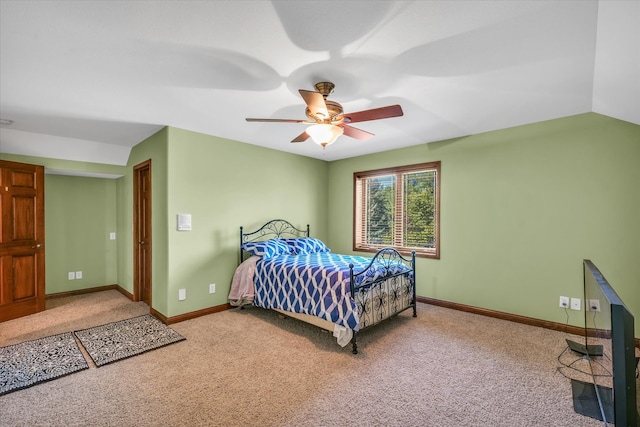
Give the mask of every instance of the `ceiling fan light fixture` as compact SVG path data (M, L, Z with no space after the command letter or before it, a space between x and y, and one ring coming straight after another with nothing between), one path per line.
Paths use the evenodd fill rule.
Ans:
M338 137L342 135L344 131L342 127L329 124L315 124L307 128L306 132L313 140L317 144L323 147L323 148L335 142Z

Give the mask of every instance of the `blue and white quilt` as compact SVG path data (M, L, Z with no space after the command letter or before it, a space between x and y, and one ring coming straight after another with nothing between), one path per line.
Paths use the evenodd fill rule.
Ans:
M312 315L356 331L360 329L357 303L351 298L350 289L349 264L353 264L355 273L364 270L371 262L371 258L356 256L336 254L329 252L318 252L296 255L284 254L257 260L254 278L255 290L254 305L268 309L279 309L287 311ZM359 286L374 281L382 275L386 274L388 270L374 268L357 278ZM411 270L406 266L398 262L392 269L392 274Z

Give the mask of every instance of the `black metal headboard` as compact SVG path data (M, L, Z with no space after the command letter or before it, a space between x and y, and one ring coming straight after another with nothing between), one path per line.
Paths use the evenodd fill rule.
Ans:
M263 241L275 238L285 238L306 237L310 237L310 228L308 223L305 229L300 229L294 226L286 220L279 219L275 219L269 221L256 230L248 233L243 232L244 227L240 226L239 259L240 264L244 261L244 253L242 246L245 242Z

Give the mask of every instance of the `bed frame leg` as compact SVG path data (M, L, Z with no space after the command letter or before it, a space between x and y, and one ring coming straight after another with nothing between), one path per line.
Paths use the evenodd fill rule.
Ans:
M355 331L354 334L352 338L352 353L354 354L358 354L357 344L356 333Z

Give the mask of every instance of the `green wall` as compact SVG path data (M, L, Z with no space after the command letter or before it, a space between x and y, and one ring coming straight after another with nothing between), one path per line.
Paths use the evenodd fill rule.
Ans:
M2 153L0 158L4 160L41 165L46 167L45 180L45 255L46 269L45 273L46 293L53 294L91 288L118 283L118 266L116 241L110 240L109 234L116 231L117 206L116 197L116 183L115 179L94 178L51 174L47 172L52 169L72 174L79 173L104 174L111 176L118 176L126 173L126 168L119 166L26 156L13 155ZM68 280L68 273L82 271L82 280Z
M326 182L328 166L326 162L175 128L169 128L168 159L168 196L166 209L168 217L162 231L168 235L168 315L172 316L226 303L233 274L238 263L239 227L256 228L271 218L283 218L302 228L309 223L314 235L323 238L327 236L326 212L327 200ZM192 214L192 231L177 231L176 216L180 213ZM187 300L178 301L178 291L181 287L187 290ZM209 283L216 283L216 294L208 294Z
M442 161L441 228L441 260L419 259L417 265L418 295L561 323L582 324L584 312L559 309L558 296L582 297L582 259L589 258L596 264L626 302L636 318L636 337L640 332L640 220L640 126L592 113L332 162L326 162L175 128L166 128L134 147L126 167L0 154L2 159L44 165L51 169L124 175L118 180L46 175L47 294L116 283L133 293L133 166L152 159L153 220L153 307L168 318L225 303L236 264L239 226L255 227L272 218L286 218L301 228L310 223L312 234L324 240L335 252L352 253L352 172L438 160ZM176 214L191 213L193 231L176 231ZM83 270L83 280L67 281L67 271ZM178 302L179 288L187 289L187 300ZM216 283L216 294L208 294L208 283ZM118 240L109 242L107 235L115 229Z
M2 154L1 159L36 164L71 173L102 173L123 176L117 179L103 179L47 174L45 184L47 294L115 284L133 294L133 167L151 158L153 247L152 252L152 305L159 313L171 317L226 303L232 277L238 262L239 227L255 228L272 218L283 218L302 228L310 224L313 235L326 240L328 231L326 216L328 200L327 182L327 162L174 128L165 128L133 147L126 167L103 165L43 158ZM193 232L179 232L176 228L177 213L191 213L193 220ZM68 281L67 272L81 270L85 273L83 280ZM187 300L178 301L179 288L187 289ZM209 283L216 283L216 293L208 294ZM109 240L109 233L116 231L116 241Z
M326 236L326 213L327 197L326 180L327 166L325 162L175 128L166 128L132 148L126 176L118 180L118 234L125 237L119 240L118 252L119 282L122 287L133 293L133 167L150 158L152 163L152 221L153 237L152 260L152 306L166 316L171 317L226 303L233 274L238 262L239 226L255 227L272 218L282 217L301 227L309 223L317 236ZM176 216L180 213L192 214L192 231L177 231ZM178 289L186 289L186 300L178 301ZM216 293L208 293L210 283L216 283Z
M117 283L117 275L116 240L110 240L109 234L116 231L116 189L115 180L56 175L45 175L45 210L46 270L46 293L50 294L94 287ZM68 272L82 271L82 280L68 280Z
M442 161L441 202L441 260L419 259L417 263L417 293L423 296L561 323L567 322L567 314L559 306L559 295L582 298L582 259L591 259L611 283L635 315L637 337L640 329L640 177L640 126L591 113L571 117L333 162L329 166L329 243L334 251L352 253L352 193L354 172L438 160ZM582 326L584 312L569 310L569 323Z
M126 175L118 180L117 184L118 196L118 234L123 237L119 239L118 246L119 284L130 293L134 293L133 284L133 249L134 245L133 232L133 168L141 163L151 159L152 217L152 304L154 309L163 314L169 316L168 307L168 247L166 230L168 198L167 194L168 180L167 160L168 152L168 129L165 128L133 147L128 160Z

